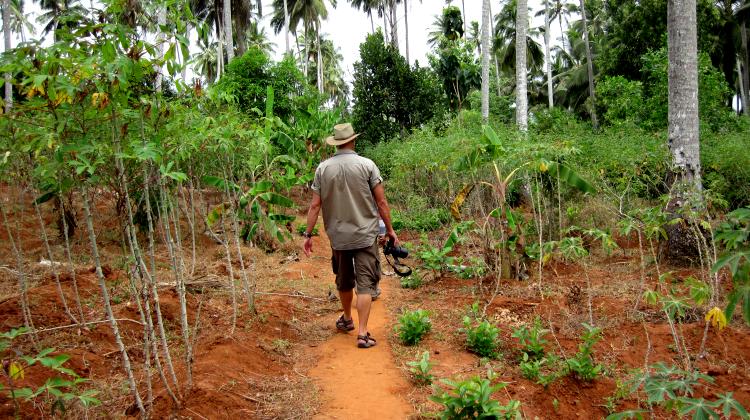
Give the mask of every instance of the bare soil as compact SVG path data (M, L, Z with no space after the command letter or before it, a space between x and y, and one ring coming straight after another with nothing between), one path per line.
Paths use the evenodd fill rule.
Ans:
M489 278L468 280L447 276L434 279L415 290L400 288L396 277L383 277L383 298L374 304L370 325L379 345L366 350L356 348L355 333L336 333L333 325L340 311L330 270L329 249L324 233L315 240L315 254L309 259L299 255L300 238L271 254L243 245L243 257L259 290L256 313L249 313L240 293L241 314L232 334L228 269L223 247L198 231L196 266L192 267L188 224L182 225L187 271L192 271L188 300L189 323L196 328L192 387L186 383L184 350L180 338L179 305L168 256L163 248L157 254L159 292L182 397L180 406L173 405L157 375L150 378L154 384L154 418L216 419L229 418L313 418L330 419L367 418L390 419L419 418L440 409L429 399L433 389L411 383L406 364L426 349L432 356L435 377L458 379L485 374L489 365L508 386L493 397L504 403L511 399L519 399L526 418L602 418L612 411L637 407L635 398L612 399L629 370L658 362L680 364L666 320L657 308L640 303L637 311L632 310L641 293L637 243L630 238L619 241L624 248L611 256L597 255L586 265L554 263L545 268L541 296L534 274L529 281L501 280L497 295L487 307L487 314L502 330L502 358L486 362L465 350L461 319L473 302L487 303L495 281ZM82 388L96 388L103 405L86 410L72 405L66 418L127 418L137 415L109 325L103 322L85 328L69 327L73 322L64 314L50 267L38 263L47 257L33 210L12 207L13 233L23 250L33 324L39 330L37 349L51 347L72 357L67 365L91 381ZM583 322L591 322L604 329L604 338L595 346L594 359L605 366L605 374L590 384L566 377L544 387L522 377L518 365L520 346L511 335L514 327L532 322L538 316L551 332L547 350L568 357L576 352ZM731 391L744 406L750 408L750 333L738 318L723 332L710 331L704 356L697 358L705 323L700 316L690 316L680 326L696 369L713 377L716 383L698 390L699 395L709 396L718 391ZM106 267L106 283L141 389L145 389L141 325L130 289L112 197L102 195L97 203L97 233ZM87 323L106 319L82 222L73 242L74 268ZM17 267L5 229L0 229L0 332L23 325L19 302ZM400 345L392 328L403 310L429 309L434 329L417 347ZM52 209L44 208L44 217L56 260L65 263L62 240L57 237ZM49 401L22 404L22 418L50 418ZM20 385L40 386L51 373L42 368L32 367ZM58 267L69 306L73 307L71 268L64 264ZM660 267L675 272L674 288L700 268ZM0 400L0 418L13 417L13 403L3 396ZM19 352L33 354L33 345L27 336L16 345ZM646 287L656 287L657 272L649 264ZM235 254L232 264L236 283L240 285L239 262ZM457 250L460 255L476 254L470 246ZM667 418L674 413L656 413Z

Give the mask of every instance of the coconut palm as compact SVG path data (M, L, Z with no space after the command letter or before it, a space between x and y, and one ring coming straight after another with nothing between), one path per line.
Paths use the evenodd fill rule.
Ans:
M75 28L79 22L86 13L86 10L75 0L41 0L39 4L43 12L37 19L39 23L43 25L42 33L45 35L51 32L53 33L53 37L57 38L56 30L61 27L66 27ZM136 15L139 6L136 6L129 10Z
M527 58L527 47L528 39L527 30L529 25L527 0L516 0L515 36L514 39L516 86L516 122L519 130L524 133L528 130L528 108L527 85L528 80L527 69L528 65Z
M243 51L251 49L257 49L262 51L269 55L270 55L275 51L276 45L275 43L271 42L268 36L265 32L265 28L259 28L258 21L253 21L249 25L243 38L244 40Z
M11 10L11 0L3 0L2 7L3 30L4 34L4 45L5 51L9 51L11 48L11 26L10 22ZM5 113L9 112L12 107L12 82L10 73L6 72L4 75L4 89Z
M432 31L429 32L428 43L432 48L438 45L441 38L441 36L450 40L455 40L464 36L463 21L460 10L452 5L448 7L444 8L442 14L436 16L432 26Z
M490 0L484 0L482 10L482 27L481 44L482 48L480 48L481 54L481 62L482 66L481 75L481 110L484 123L488 123L489 113L489 61L490 17Z
M492 48L498 59L500 71L504 73L513 73L516 66L516 54L517 0L510 0L495 17L495 30ZM527 70L537 74L542 68L544 60L544 54L541 46L534 38L539 35L539 30L535 28L527 29L525 54L526 56Z
M377 9L379 4L379 0L350 0L351 6L366 13L370 19L371 23L371 30L373 34L375 31L373 16L373 11Z
M207 39L199 36L198 40L199 52L193 55L192 60L195 71L205 79L207 85L215 81L218 75L217 46L218 41L211 42Z

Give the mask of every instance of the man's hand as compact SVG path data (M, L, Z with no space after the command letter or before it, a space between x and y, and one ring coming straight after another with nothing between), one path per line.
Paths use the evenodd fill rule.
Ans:
M400 242L394 230L389 230L391 231L387 232L387 236L393 241L393 245L396 246L400 246Z
M313 243L312 238L313 237L310 237L306 238L303 245L303 249L306 256L309 257L311 256Z

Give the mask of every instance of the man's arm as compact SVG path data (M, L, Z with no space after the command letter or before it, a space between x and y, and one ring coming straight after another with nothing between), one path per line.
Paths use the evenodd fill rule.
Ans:
M310 256L312 252L312 237L311 235L317 221L321 206L321 198L318 193L313 191L313 197L311 201L307 216L307 220L306 237L303 247L306 256Z
M379 214L385 225L387 234L393 241L395 245L399 245L400 243L396 234L392 226L390 209L385 196L385 191L382 182L374 187L372 191L378 210Z

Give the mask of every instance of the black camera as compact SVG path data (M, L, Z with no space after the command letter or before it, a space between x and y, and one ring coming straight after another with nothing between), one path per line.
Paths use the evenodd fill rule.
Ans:
M389 241L385 245L383 249L384 255L392 255L394 258L399 259L407 258L409 253L405 247L398 246L394 246L393 239L389 239Z

